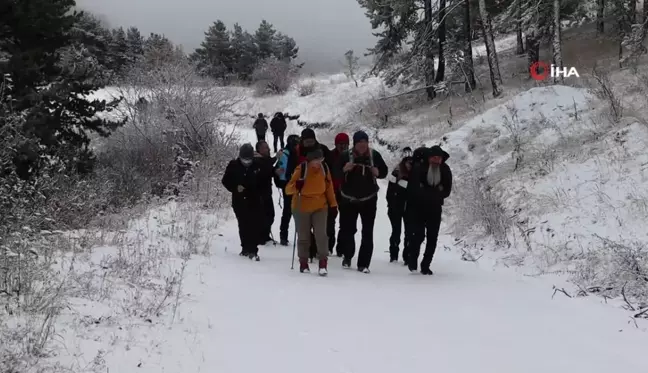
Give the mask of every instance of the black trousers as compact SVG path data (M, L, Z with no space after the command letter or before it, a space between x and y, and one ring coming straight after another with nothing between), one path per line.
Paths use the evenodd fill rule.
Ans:
M327 233L329 241L328 242L328 248L330 253L333 253L334 249L336 245L336 237L335 228L337 216L338 216L337 211L333 214L330 210L327 219ZM338 245L338 252L340 252L340 248Z
M287 195L283 192L283 206L280 227L280 240L284 241L288 241L288 231L291 219L292 219L292 209L291 205L292 201L292 195Z
M259 216L262 214L262 205L240 205L233 207L237 220L240 240L243 254L258 254L258 249L259 225L257 221Z
M408 255L408 265L410 270L416 270L422 242L426 239L427 240L425 249L421 263L421 269L429 269L436 250L437 243L442 215L442 206L438 205L423 211L417 211L408 216L408 223L411 228L411 238L410 247Z
M360 216L362 227L361 232L362 236L357 265L360 268L367 268L370 266L374 248L373 233L377 209L377 197L370 200L359 202L352 202L342 199L342 203L339 204L340 220L340 228L338 241L338 245L341 245L343 254L345 260L351 260L355 254L355 235L357 231L357 221Z
M263 211L261 228L259 234L259 243L264 244L272 238L271 231L275 216L274 203L271 192L269 194L265 194L262 198L262 207Z
M276 153L278 150L277 145L279 140L279 142L281 146L281 148L284 148L285 147L284 140L284 135L283 133L277 134L278 133L273 133L273 142L274 152Z
M401 241L401 237L402 227L405 226L403 257L403 261L407 263L407 257L409 250L409 231L408 226L405 220L405 211L404 206L388 206L388 216L390 220L392 228L392 232L390 238L390 260L398 260L399 248Z
M257 142L262 140L265 141L266 139L266 132L256 132L257 140Z

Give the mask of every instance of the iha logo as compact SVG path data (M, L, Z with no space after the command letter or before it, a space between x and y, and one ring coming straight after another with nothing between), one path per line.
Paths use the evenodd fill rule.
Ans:
M536 62L531 65L530 70L530 74L533 79L539 81L543 80L550 76L550 77L554 78L559 77L569 77L573 76L580 77L579 73L575 67L568 67L559 68L554 65L550 65L544 62Z

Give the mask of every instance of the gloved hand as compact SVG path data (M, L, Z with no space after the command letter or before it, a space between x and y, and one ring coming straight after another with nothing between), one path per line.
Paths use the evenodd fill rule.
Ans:
M300 193L304 185L304 180L300 179L299 178L296 182L296 188Z

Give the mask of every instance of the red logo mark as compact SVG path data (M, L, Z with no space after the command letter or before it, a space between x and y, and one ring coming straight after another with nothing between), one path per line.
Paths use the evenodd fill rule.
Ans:
M533 79L538 81L543 80L548 76L550 71L550 67L547 63L543 62L536 62L531 65L530 70L530 74Z

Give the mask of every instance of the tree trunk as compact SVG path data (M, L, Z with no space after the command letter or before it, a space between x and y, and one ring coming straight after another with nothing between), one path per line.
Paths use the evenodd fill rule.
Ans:
M517 55L521 55L525 53L523 41L522 24L521 15L522 17L522 0L517 0L516 10L515 11L516 23L517 45L516 51Z
M485 0L479 0L479 8L482 24L482 28L490 74L494 97L499 97L502 93L502 80L500 72L497 53L493 35L491 22L489 14L486 8Z
M637 23L637 9L636 11L637 4L637 0L630 0L629 5L629 10L628 8L629 14L629 21L631 25Z
M464 51L463 51L465 63L465 75L466 81L465 88L466 92L470 92L475 89L476 85L475 75L474 70L473 55L472 44L472 32L470 10L470 2L465 0L464 13L464 28L465 36Z
M438 40L438 58L439 62L436 74L435 83L443 82L444 78L445 70L445 65L444 48L446 40L446 0L439 0L439 13Z
M597 30L597 34L600 34L599 35L604 33L604 22L605 4L605 0L597 0L597 12L596 16Z
M554 28L552 44L553 44L553 58L554 64L556 69L562 72L563 68L563 63L561 45L561 0L553 0L553 18ZM564 78L562 74L555 74L557 75L554 79L554 83L561 82L559 83L564 83Z
M539 49L540 45L537 34L537 30L533 29L527 32L526 37L526 49L528 64L529 73L529 77L531 77L531 68L535 63L539 62Z
M426 89L428 100L431 100L435 98L436 94L433 86L435 77L434 58L434 53L431 47L428 39L420 41L426 44L427 48L425 52L426 57L425 60L425 83L429 88ZM425 0L424 6L424 16L425 24L428 30L433 30L432 7L432 0Z

